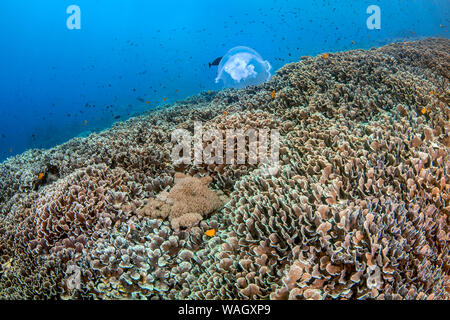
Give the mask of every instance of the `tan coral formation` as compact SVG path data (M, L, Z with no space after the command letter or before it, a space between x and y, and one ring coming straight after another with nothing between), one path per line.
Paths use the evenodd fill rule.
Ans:
M421 41L394 44L376 49L331 53L328 58L305 57L299 62L286 65L268 82L256 87L199 95L116 125L112 128L85 138L77 138L49 150L31 150L0 163L0 298L17 299L75 298L80 299L358 299L450 299L449 221L450 217L449 197L450 95L448 88L449 79L450 43L449 39L426 39ZM173 165L170 159L172 147L170 132L177 127L192 132L194 121L202 121L206 128L216 128L223 133L228 128L272 128L280 130L280 172L268 177L258 165ZM191 179L204 180L196 186L208 194L220 195L220 189L231 197L220 211L213 196L211 205L183 202L173 211L175 201L187 196L183 191ZM172 214L181 217L191 213L199 214L191 227L174 229L167 219ZM74 290L69 285L70 265L81 269L81 288ZM182 185L174 179L178 171L190 176ZM213 228L218 232L210 238L204 232ZM171 192L181 195L173 201L168 199Z
M208 176L200 178L192 177L178 172L175 176L174 185L169 192L165 191L161 192L155 199L149 199L147 203L142 209L138 210L138 214L149 216L153 219L158 218L169 218L173 228L177 230L183 227L190 227L195 225L209 214L221 208L223 201L216 193L208 188L208 184L213 180Z

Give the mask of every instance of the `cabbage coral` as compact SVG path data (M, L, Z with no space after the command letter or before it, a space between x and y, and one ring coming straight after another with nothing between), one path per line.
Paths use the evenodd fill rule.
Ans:
M416 42L392 44L378 49L331 53L326 57L303 57L300 62L286 65L268 82L238 91L225 90L212 94L201 94L119 124L103 132L74 140L48 150L31 150L0 163L0 299L123 299L450 299L449 218L449 117L450 41L446 39L427 39ZM269 177L255 164L232 165L216 164L182 165L169 162L172 146L170 132L178 128L192 131L194 122L200 120L208 127L224 132L229 128L271 128L280 130L280 171ZM73 268L79 268L79 288L72 287ZM213 237L206 235L211 228L216 231Z

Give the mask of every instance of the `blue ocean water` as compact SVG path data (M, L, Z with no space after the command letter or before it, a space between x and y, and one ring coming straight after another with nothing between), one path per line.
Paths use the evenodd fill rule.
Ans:
M163 1L141 0L1 0L0 6L0 161L31 148L47 148L66 141L73 137L101 130L138 113L205 91L222 89L221 83L216 85L217 67L208 68L208 63L225 54L231 47L243 45L253 48L272 65L272 73L287 63L297 61L302 56L361 48L366 49L397 41L420 39L431 36L448 37L450 0L354 0L325 1L301 0L208 0L167 0ZM366 11L371 4L380 7L381 28L369 29L366 20L372 15ZM66 24L71 15L66 9L73 4L80 8L80 29L69 29Z

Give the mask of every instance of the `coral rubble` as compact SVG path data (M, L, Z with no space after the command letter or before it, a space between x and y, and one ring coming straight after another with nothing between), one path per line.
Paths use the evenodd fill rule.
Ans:
M376 49L331 53L326 57L305 57L280 69L269 82L241 90L226 90L210 94L205 93L115 125L110 129L68 142L48 150L31 150L0 163L0 299L405 299L450 299L449 160L450 133L449 118L450 40L433 38L409 43L397 43ZM193 131L194 121L202 121L205 127L224 131L229 128L271 128L280 130L280 171L268 177L258 165L194 164L173 164L170 157L173 145L170 134L175 129ZM79 287L72 284L75 266L79 272ZM204 233L212 228L218 231L211 237Z

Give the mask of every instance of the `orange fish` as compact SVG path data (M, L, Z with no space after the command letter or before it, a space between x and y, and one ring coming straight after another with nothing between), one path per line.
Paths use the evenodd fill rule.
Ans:
M275 90L273 90L271 94L272 100L275 96Z
M421 110L422 115L423 114L426 114L427 110L424 106Z
M228 115L227 111L224 111L224 115L227 116L228 116Z
M214 228L212 229L210 229L205 232L206 235L210 237L213 237L215 235L216 231Z
M432 90L430 90L429 94L432 95L434 94L434 91Z
M41 172L40 174L39 172L38 179L39 180L41 180L44 176L45 175Z
M329 55L330 54L327 53L323 54L323 58L325 58L325 59L329 57Z
M83 126L86 126L87 124L87 120L84 120Z
M211 94L211 92L212 91L208 90L208 94Z
M150 104L150 101L146 101L146 104Z
M166 101L167 98L165 97L164 96L163 101Z

